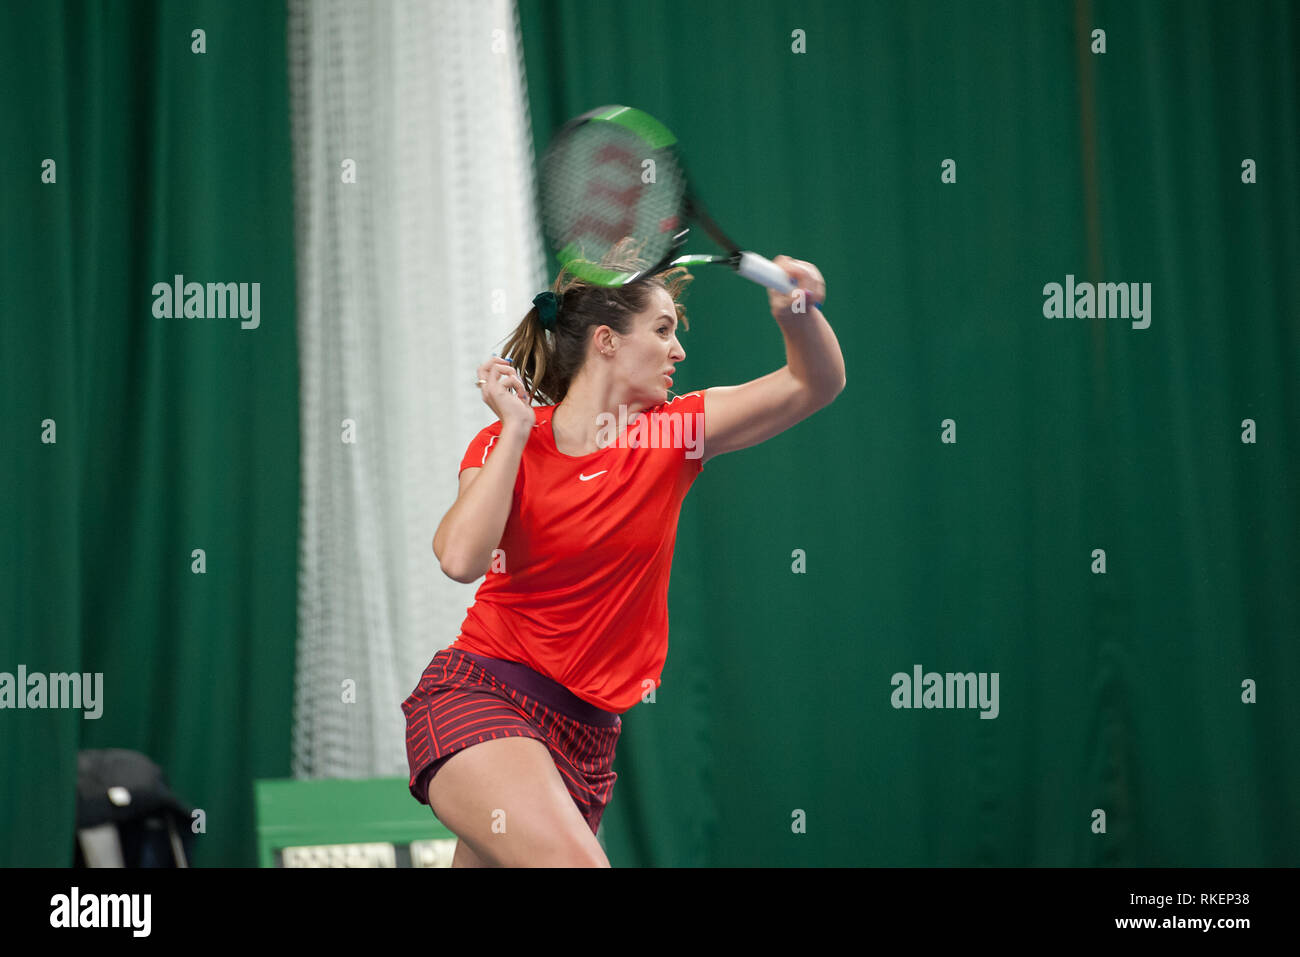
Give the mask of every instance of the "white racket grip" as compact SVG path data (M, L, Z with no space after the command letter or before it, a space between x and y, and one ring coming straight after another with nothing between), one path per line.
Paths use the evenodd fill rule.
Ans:
M789 277L787 273L771 261L757 254L749 252L741 252L737 271L741 276L779 292L788 293L797 288L797 283Z

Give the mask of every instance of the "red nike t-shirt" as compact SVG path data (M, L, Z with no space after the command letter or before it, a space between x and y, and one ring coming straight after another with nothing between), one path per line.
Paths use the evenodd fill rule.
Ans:
M609 430L610 445L588 455L570 456L558 451L550 423L555 406L537 407L535 425L522 453L510 513L497 551L453 646L463 651L520 662L560 683L582 699L605 710L622 713L638 702L646 690L659 684L668 644L667 592L681 502L703 466L704 390L685 394L643 412L637 422L614 422ZM459 468L483 467L503 429L499 420L474 437Z

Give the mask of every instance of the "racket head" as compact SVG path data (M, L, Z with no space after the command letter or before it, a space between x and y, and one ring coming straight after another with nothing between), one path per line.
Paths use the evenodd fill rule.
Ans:
M587 282L604 286L621 286L665 270L685 241L690 204L686 178L674 135L663 123L643 111L618 104L595 109L566 123L550 142L541 162L540 189L542 219L547 238L564 270ZM646 267L636 270L608 265L611 251L626 238L635 240Z

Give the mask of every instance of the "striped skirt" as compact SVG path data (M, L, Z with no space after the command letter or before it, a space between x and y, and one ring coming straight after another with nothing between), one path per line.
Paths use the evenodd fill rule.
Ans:
M582 700L559 683L518 662L490 658L448 647L436 653L412 694L401 705L406 718L406 746L410 772L409 785L413 798L427 805L428 783L449 757L463 748L502 737L532 737L546 744L568 790L594 834L618 776L612 771L616 743L621 730L621 717Z

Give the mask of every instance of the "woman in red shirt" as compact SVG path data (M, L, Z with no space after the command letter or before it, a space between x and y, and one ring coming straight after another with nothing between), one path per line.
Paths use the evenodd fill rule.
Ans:
M774 259L801 287L788 295L768 290L770 310L786 341L787 365L752 382L669 397L676 365L685 359L676 328L687 319L678 299L690 277L682 268L614 289L589 285L563 272L507 341L504 357L480 365L476 382L498 421L478 433L462 460L457 500L437 528L432 546L446 575L466 583L485 576L456 641L436 655L404 706L411 792L459 837L452 866L609 866L595 832L617 776L611 770L622 714L658 684L668 649L667 588L680 503L709 458L764 442L830 403L846 383L839 343L820 309L826 286L816 266L782 256Z

